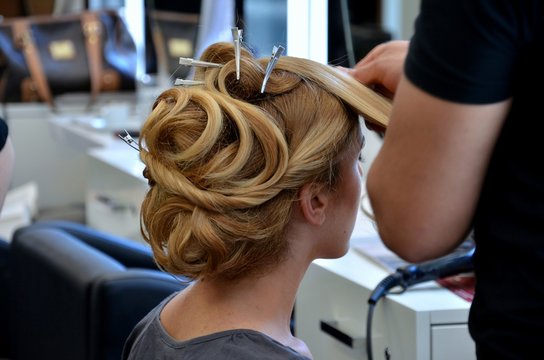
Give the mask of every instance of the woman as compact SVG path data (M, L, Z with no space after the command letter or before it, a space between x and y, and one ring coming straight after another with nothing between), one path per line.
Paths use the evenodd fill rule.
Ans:
M246 50L242 50L240 77L237 81L233 46L226 43L218 43L205 50L201 60L222 64L222 68L198 69L194 78L205 82L201 86L169 89L159 96L140 133L140 156L146 166L144 174L151 186L142 206L142 233L152 247L157 263L167 271L194 280L186 289L166 299L135 327L125 346L123 359L174 358L211 359L307 359L312 357L306 345L291 333L290 322L297 289L310 263L317 258L338 258L346 253L358 209L361 187L359 155L364 142L358 114L362 114L367 121L385 124L390 106L388 101L334 68L301 58L281 57L269 78L264 94L260 91L268 59L256 59Z

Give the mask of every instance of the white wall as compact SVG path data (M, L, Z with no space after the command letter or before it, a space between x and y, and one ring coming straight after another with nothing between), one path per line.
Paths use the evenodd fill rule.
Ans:
M393 39L400 39L407 40L413 35L413 23L419 11L420 0L382 0L382 24L385 30L392 34Z
M11 188L15 188L30 182L36 182L38 186L38 209L42 209L83 203L87 172L86 167L86 154L76 151L71 147L58 141L51 133L48 119L52 114L48 106L44 104L32 103L16 103L6 105L10 136L15 150L15 165Z

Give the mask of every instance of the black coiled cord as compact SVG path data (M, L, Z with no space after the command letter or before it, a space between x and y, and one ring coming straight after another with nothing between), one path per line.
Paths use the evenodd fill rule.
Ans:
M398 268L396 272L386 277L380 281L371 294L368 300L367 331L366 336L366 343L367 359L372 360L372 346L371 327L374 308L379 299L390 293L393 288L398 287L399 291L394 292L397 294L404 292L407 288L415 284L438 279L466 272L472 271L474 266L473 262L473 258L475 251L475 247L469 243L469 247L468 252L464 247L460 247L461 253L456 253L433 260L418 264L411 264L407 266Z
M366 329L366 351L368 360L373 360L372 345L372 338L371 334L372 324L372 320L375 306L379 299L390 293L391 289L398 286L402 286L403 280L403 274L399 272L395 272L381 280L375 288L371 294L367 302L368 304L367 318ZM401 287L400 291L394 293L401 293L405 291L406 287Z

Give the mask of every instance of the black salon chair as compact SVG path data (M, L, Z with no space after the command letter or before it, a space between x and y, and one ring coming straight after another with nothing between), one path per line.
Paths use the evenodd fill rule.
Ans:
M11 351L9 339L10 330L9 321L9 316L11 307L10 286L10 280L9 257L10 253L9 244L6 239L0 238L0 325L0 359L9 358L11 357Z
M146 245L97 231L80 224L63 221L49 221L32 224L16 231L11 242L11 259L13 308L11 321L13 333L11 337L15 360L37 359L46 360L74 359L97 360L120 359L124 342L132 329L143 316L169 294L183 289L186 285L170 275L158 270Z

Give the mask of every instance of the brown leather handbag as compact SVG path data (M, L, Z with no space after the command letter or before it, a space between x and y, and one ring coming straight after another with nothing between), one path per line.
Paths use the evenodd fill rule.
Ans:
M42 15L7 19L0 23L0 56L5 64L0 81L0 102L11 102L43 101L54 107L54 96L72 92L89 93L92 102L100 92L111 91L134 91L136 87L136 50L134 42L122 18L113 9L58 16Z
M173 84L175 78L185 78L189 73L192 68L179 65L179 57L186 57L190 58L194 56L199 26L199 15L192 13L183 13L171 11L155 10L148 11L151 25L153 43L156 54L158 72L171 78Z

